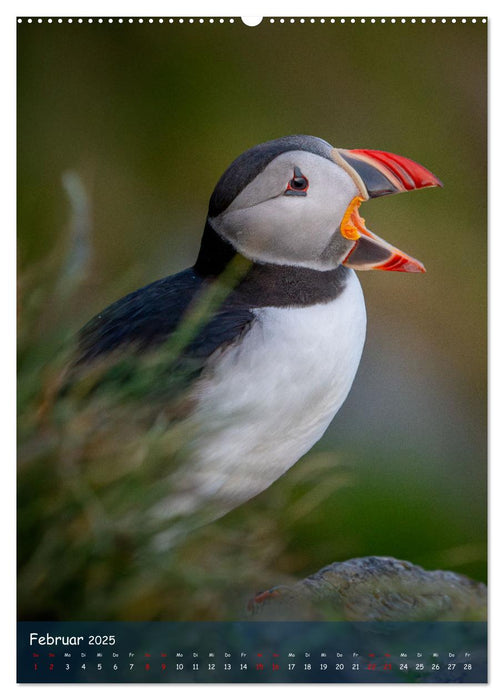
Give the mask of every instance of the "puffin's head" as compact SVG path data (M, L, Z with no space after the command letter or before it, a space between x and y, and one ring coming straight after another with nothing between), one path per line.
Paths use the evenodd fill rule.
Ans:
M358 212L360 204L367 199L424 187L441 186L441 182L424 167L406 158L381 151L336 149L320 138L309 136L288 136L255 146L238 157L221 177L210 199L208 221L215 231L245 257L255 262L300 266L329 271L341 264L358 269L377 269L411 271L426 271L421 263L393 247L368 230Z

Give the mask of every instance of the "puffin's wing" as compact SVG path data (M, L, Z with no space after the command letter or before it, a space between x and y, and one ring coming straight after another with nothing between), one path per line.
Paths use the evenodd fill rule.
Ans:
M177 336L198 300L203 297L207 283L191 268L170 277L159 280L131 293L109 306L84 326L79 335L77 353L74 368L79 373L102 362L106 369L100 381L107 383L111 378L125 382L140 374L145 367L144 359L148 358L149 371L152 375L152 358L159 357L159 376L154 375L155 381L162 380L159 386L151 386L155 394L163 389L172 393L173 387L168 380L168 376L176 375L179 387L200 375L207 360L215 351L239 338L254 320L254 315L248 307L224 302L196 327L182 343Z

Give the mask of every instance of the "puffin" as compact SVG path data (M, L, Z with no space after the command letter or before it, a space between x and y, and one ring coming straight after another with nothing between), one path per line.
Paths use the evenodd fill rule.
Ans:
M359 207L370 199L443 184L431 171L409 158L378 150L336 148L317 136L292 135L258 144L238 156L221 176L211 196L198 255L192 267L149 284L112 303L80 330L74 369L84 372L101 362L112 367L126 357L138 359L137 371L150 366L149 359L157 355L159 372L140 400L162 412L174 404L181 410L177 418L189 443L188 458L169 474L170 488L152 511L165 522L191 516L199 524L215 520L265 490L299 460L321 438L348 395L360 362L366 334L366 313L363 295L356 271L426 272L422 263L369 231Z

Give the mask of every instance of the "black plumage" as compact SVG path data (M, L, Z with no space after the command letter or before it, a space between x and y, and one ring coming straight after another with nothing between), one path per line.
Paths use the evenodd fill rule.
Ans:
M199 300L203 299L213 280L198 275L192 267L175 275L161 279L131 293L112 304L86 324L79 334L79 349L76 365L89 363L118 350L130 350L138 354L161 347L167 342L188 316ZM224 301L219 308L212 312L207 319L203 319L199 327L181 350L181 356L205 360L216 350L235 339L253 320L253 314L248 306Z

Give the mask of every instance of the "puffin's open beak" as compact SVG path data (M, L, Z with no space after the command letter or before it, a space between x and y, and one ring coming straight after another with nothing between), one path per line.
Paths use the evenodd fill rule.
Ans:
M441 181L428 170L419 164L407 158L386 152L363 149L348 150L344 149L334 149L332 153L334 160L350 174L360 191L360 196L355 197L350 204L344 216L340 227L342 235L346 238L356 242L343 262L346 266L361 270L377 269L410 272L425 272L425 268L421 262L397 249L366 228L364 219L358 213L359 204L368 199L420 188L442 186Z

